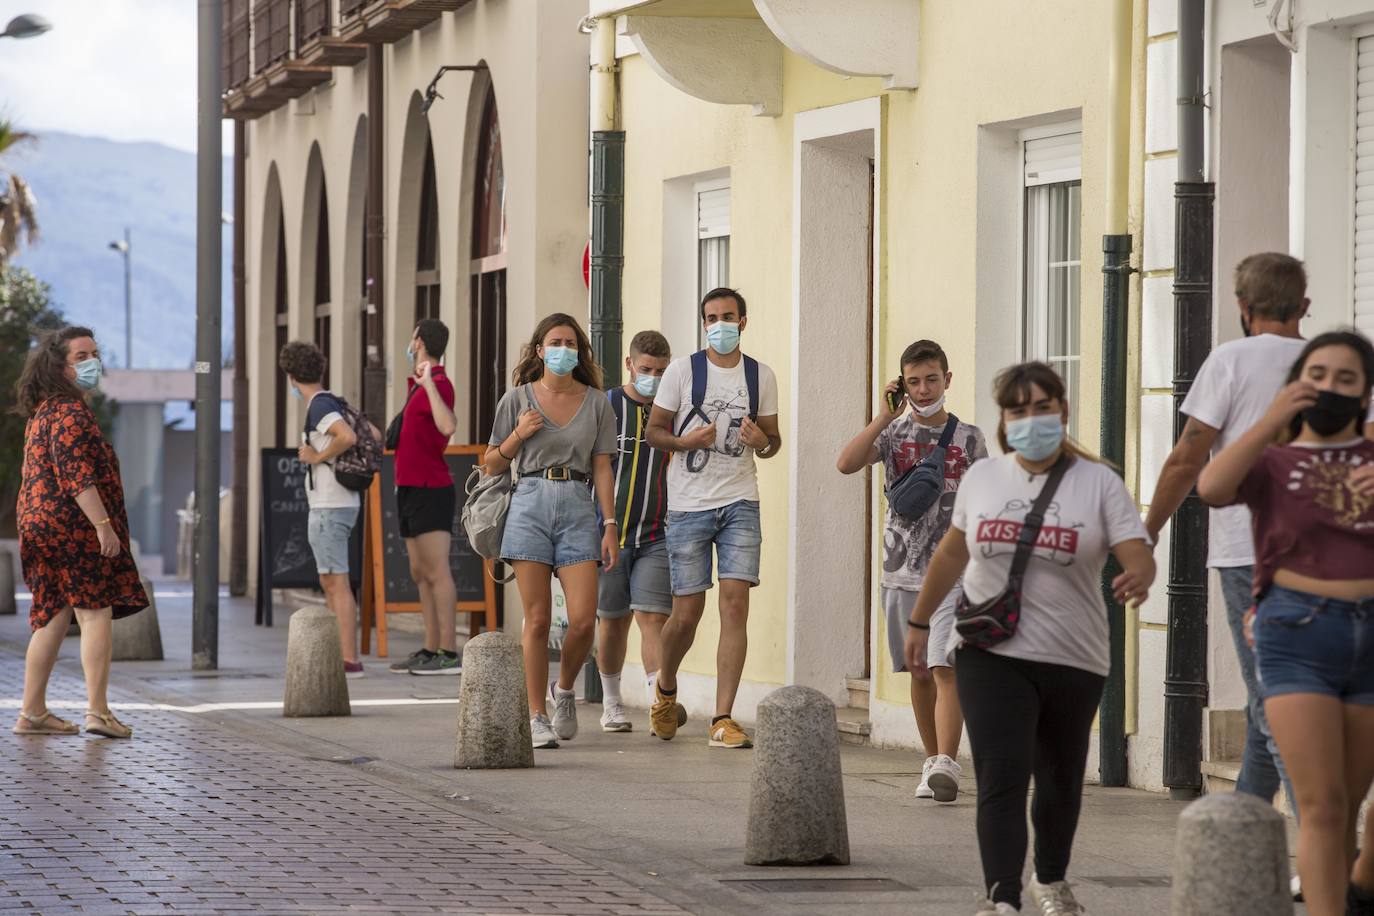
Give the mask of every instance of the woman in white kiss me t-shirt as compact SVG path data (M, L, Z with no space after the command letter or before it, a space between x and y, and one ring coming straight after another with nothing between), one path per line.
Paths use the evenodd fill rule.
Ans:
M1109 668L1107 617L1099 577L1110 551L1126 570L1113 582L1118 602L1142 602L1154 580L1155 566L1138 509L1118 474L1064 437L1069 408L1062 379L1045 363L1027 363L1004 370L993 385L1001 414L997 438L1007 454L972 465L959 488L949 531L934 555L908 627L905 660L914 677L929 677L925 662L929 620L962 573L965 598L974 605L993 599L1006 588L1023 521L1061 457L1069 463L1048 507L1024 576L1019 621L1012 637L985 650L963 644L953 653L958 692L966 718L978 787L976 824L989 898L979 913L999 914L1021 906L1021 878L1027 846L1025 816L1029 779L1035 777L1036 795L1031 817L1037 836L1036 872L1028 888L1035 911L1077 912L1066 878L1077 823L1090 734Z

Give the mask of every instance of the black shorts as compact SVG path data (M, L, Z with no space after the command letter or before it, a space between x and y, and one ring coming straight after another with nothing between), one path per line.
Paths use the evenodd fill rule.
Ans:
M456 506L456 487L452 485L436 488L397 486L396 494L399 522L399 532L402 538L410 538L436 531L452 532L454 525Z

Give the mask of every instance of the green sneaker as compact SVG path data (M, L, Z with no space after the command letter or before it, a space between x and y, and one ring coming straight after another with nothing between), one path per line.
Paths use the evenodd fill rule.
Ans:
M403 674L409 674L414 666L423 662L434 655L428 651L422 648L406 658L393 663L389 667L390 673Z
M440 652L431 654L425 659L411 667L410 674L420 676L449 675L459 675L462 670L461 656L457 654L450 654L441 650Z

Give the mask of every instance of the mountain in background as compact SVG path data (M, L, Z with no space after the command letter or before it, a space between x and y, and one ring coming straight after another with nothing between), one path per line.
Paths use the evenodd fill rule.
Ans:
M135 368L191 368L195 351L196 247L195 243L196 155L156 143L119 141L44 131L33 144L6 157L5 166L27 179L37 197L41 239L14 259L52 287L53 301L71 322L93 328L109 366L126 367L123 259L108 243L122 238L126 225L132 230L134 361ZM222 255L222 354L232 352L232 227L224 225ZM224 159L222 212L232 213L232 157Z

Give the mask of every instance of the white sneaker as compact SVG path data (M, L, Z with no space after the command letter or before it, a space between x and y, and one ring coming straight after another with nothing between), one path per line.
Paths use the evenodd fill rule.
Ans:
M974 916L1005 916L1018 914L1021 912L1008 903L1003 902L995 903L989 900L982 900L979 904L979 909L975 912Z
M1069 885L1066 881L1051 882L1050 884L1041 884L1036 877L1032 877L1026 889L1033 907L1044 916L1075 916L1086 912L1076 900Z
M961 774L961 766L948 755L938 755L930 761L930 768L926 776L926 781L935 799L943 803L953 802L958 796L958 780Z
M551 696L554 701L555 708L552 720L553 731L560 740L569 740L575 737L578 731L578 724L575 693L561 694L555 687L551 686Z
M631 732L633 727L632 723L626 716L623 705L619 703L607 703L604 707L600 722L604 732Z
M935 796L929 785L929 777L935 758L933 757L927 757L923 764L922 776L914 794L916 799L933 799Z
M551 749L559 747L556 736L552 728L548 717L542 714L537 714L530 719L531 726L532 746L536 749Z

